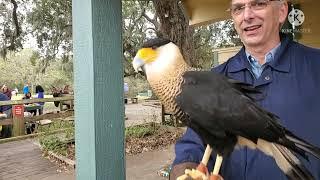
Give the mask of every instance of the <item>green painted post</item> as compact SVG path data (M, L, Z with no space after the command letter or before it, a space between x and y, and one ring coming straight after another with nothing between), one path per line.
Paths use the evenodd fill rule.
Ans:
M120 180L125 179L124 131L123 79L122 54L122 45L121 34L122 30L121 5L121 0L73 0L73 28L74 50L75 107L76 133L76 176L77 180Z

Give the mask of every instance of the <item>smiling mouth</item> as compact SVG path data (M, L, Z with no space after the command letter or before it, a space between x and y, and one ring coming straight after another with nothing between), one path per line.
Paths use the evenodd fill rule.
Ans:
M248 32L256 30L260 28L262 26L260 25L256 25L252 26L244 28L245 29L243 30Z

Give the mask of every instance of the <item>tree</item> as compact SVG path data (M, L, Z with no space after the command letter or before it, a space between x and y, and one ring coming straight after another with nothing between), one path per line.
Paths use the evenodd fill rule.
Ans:
M179 0L152 0L155 10L156 17L159 19L160 24L159 28L161 32L161 36L169 39L175 43L181 50L185 60L188 64L193 65L194 52L192 34L193 36L193 28L189 26L189 21L186 17L183 11L181 1Z
M72 64L67 64L63 62L63 59L56 59L50 63L50 66L48 66L45 74L41 72L39 64L41 61L39 57L39 53L31 49L23 49L22 51L15 53L8 53L6 62L0 58L0 72L5 75L0 77L0 81L2 84L6 84L11 88L17 87L17 88L21 89L25 83L29 83L32 86L40 84L48 90L52 86L59 86L68 84L72 84L73 79L72 74L72 70L70 73L70 69L72 69Z
M124 76L130 76L135 74L131 65L131 62L137 50L147 38L156 36L168 38L177 44L180 48L184 57L189 64L196 67L209 67L213 57L212 48L231 46L238 43L233 43L238 39L234 34L232 27L232 21L227 21L213 25L197 27L190 27L183 11L180 0L157 0L141 1L133 0L131 1L123 1L123 52ZM3 49L5 54L10 47L17 49L22 48L23 41L30 33L36 40L39 53L37 57L41 60L38 64L40 72L44 73L46 69L52 61L55 61L57 57L63 59L64 65L70 67L72 64L72 20L71 16L72 0L34 0L30 1L20 0L6 0L1 3L0 10L1 15L7 15L0 17L4 20L2 22L0 18L0 31L7 32L0 41L2 44L6 44ZM12 18L15 10L17 18ZM17 24L26 24L23 26L14 26ZM14 1L19 8L14 8ZM20 37L9 34L20 34ZM14 19L18 19L18 23L15 23Z
M149 11L153 8L148 1L123 1L122 5L123 29L123 50L124 56L123 60L124 66L124 76L130 76L135 74L134 70L131 64L131 62L137 51L147 37L148 35L152 37L152 33L147 33L154 27L143 17L148 13L153 13Z
M25 18L21 15L21 11L18 11L18 6L21 5L21 1L15 0L5 0L0 3L0 35L1 33L0 42L0 54L5 60L6 54L7 56L8 51L14 51L22 48L22 41L23 41L21 24L24 19ZM23 7L22 5L21 8Z
M42 60L42 67L41 71L44 72L50 61L55 59L58 55L63 57L65 61L67 61L72 58L72 8L72 4L71 0L33 0L33 6L32 10L28 13L27 17L27 21L31 26L31 34L36 38L38 47L40 52L40 57Z
M212 24L199 26L200 27L195 27L195 31L193 35L194 43L195 57L193 62L194 66L207 69L213 67L213 51L223 47L227 47L238 46L242 44L234 28L232 20L226 20L218 22Z

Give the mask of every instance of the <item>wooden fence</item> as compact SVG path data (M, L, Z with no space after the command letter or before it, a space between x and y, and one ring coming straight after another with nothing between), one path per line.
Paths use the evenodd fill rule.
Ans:
M17 116L13 111L12 114L12 118L0 119L0 125L13 125L13 136L20 136L25 134L25 123L28 122L32 122L39 121L44 119L63 118L74 115L73 114L73 112L69 111L65 111L67 112L56 113L52 114L52 113L29 117L24 117L23 111L21 116ZM9 105L13 105L12 111L13 110L15 105L21 105L30 103L47 102L51 102L58 101L62 102L65 101L69 101L73 102L74 98L74 96L63 96L65 97L45 98L40 98L30 99L18 100L4 101L0 101L0 106ZM60 110L62 106L62 103L60 103Z

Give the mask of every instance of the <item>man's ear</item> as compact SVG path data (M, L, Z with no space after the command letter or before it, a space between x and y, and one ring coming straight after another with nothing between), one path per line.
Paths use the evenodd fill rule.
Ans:
M288 2L285 0L281 3L279 11L279 23L282 24L285 22L288 14Z

